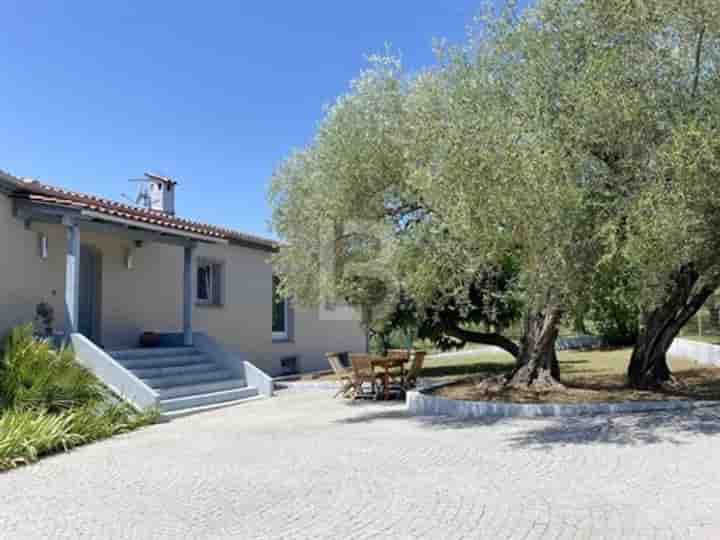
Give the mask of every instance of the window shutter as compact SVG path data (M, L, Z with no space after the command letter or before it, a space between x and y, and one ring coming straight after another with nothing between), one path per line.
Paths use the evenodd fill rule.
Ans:
M218 264L212 264L213 275L214 274L212 282L213 288L212 294L213 294L212 300L214 305L218 306L222 305L222 285L223 281L222 270L222 265Z

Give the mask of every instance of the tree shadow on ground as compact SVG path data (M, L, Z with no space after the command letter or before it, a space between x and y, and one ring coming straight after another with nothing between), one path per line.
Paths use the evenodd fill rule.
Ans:
M694 437L708 437L720 435L720 406L709 406L689 410L667 411L606 415L593 415L568 417L516 418L493 416L475 419L440 416L416 416L408 412L400 402L357 401L348 402L346 406L363 411L358 414L335 420L337 424L352 425L383 421L399 421L412 422L422 427L437 430L481 429L501 425L509 428L508 440L512 448L528 448L540 450L548 450L558 446L581 445L637 446L665 443L676 444L686 444Z
M414 415L407 411L403 402L395 401L347 401L346 406L350 408L357 408L363 411L362 413L336 420L334 421L339 424L349 425L371 423L376 421L391 420L409 421L418 423L424 427L431 427L437 429L470 429L489 426L513 420L502 417L488 417L480 419L465 419L446 416L420 416Z
M556 446L577 445L596 445L629 446L649 445L662 443L685 444L694 436L720 436L720 409L716 406L687 410L650 412L616 415L579 416L575 417L559 417L538 421L536 425L513 435L509 439L512 447L528 447L538 449L550 449Z

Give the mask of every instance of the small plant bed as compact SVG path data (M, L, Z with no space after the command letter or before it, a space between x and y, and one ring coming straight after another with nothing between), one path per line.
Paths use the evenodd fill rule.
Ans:
M114 399L109 390L87 370L75 362L74 355L69 349L55 350L47 341L34 339L32 327L23 327L14 330L3 345L4 352L0 364L0 472L34 462L43 456L68 450L81 445L130 431L155 421L158 416L157 411L139 413L129 406Z
M674 358L669 361L679 383L678 388L672 390L640 391L628 387L624 373L630 356L630 349L584 352L567 351L559 354L564 390L550 390L545 393L507 387L502 384L503 376L513 368L510 360L500 363L483 361L482 357L478 357L475 364L464 364L457 369L463 368L471 372L470 376L431 391L432 395L454 400L512 402L517 403L551 403L562 404L681 400L720 400L720 368L700 368L689 360ZM442 366L451 372L450 366ZM472 366L478 367L473 371Z

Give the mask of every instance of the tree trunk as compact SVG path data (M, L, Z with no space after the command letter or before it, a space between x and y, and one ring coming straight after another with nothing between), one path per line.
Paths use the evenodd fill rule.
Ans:
M631 386L638 389L651 389L671 385L675 383L668 365L666 355L673 341L683 327L698 311L716 288L710 284L698 287L700 275L688 265L680 269L674 277L668 294L663 303L644 316L643 324L632 354L627 374Z
M550 307L542 313L533 313L526 316L524 334L521 343L518 359L518 365L508 382L508 385L523 388L532 388L538 390L547 390L555 388L562 388L559 378L560 372L555 346L559 330L558 326L562 315L560 308Z

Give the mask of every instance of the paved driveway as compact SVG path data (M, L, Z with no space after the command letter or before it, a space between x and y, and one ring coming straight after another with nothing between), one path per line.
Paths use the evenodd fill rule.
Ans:
M0 476L0 537L10 539L60 538L125 539L238 539L485 538L720 538L720 415L713 408L691 413L553 420L508 420L470 423L406 417L401 406L372 403L351 405L322 393L289 393L277 398L174 421L88 447Z

